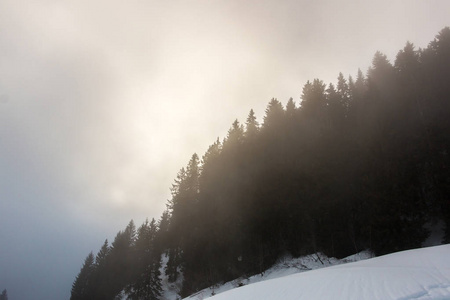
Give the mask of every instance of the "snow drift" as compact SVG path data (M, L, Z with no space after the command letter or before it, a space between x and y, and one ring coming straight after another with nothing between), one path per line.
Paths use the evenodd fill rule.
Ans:
M420 300L431 299L450 299L450 245L431 247L401 252L357 262L339 265L290 275L248 285L233 289L211 297L215 300L241 300L258 299L309 300L314 299L377 300L395 299L400 300L416 299ZM201 294L199 299L207 299Z

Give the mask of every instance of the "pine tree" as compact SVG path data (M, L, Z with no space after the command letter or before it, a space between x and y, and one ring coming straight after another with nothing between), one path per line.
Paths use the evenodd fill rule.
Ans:
M106 239L101 248L97 254L95 260L95 266L98 268L100 268L106 264L106 260L109 254L110 250L110 248L108 244L108 240Z
M322 81L318 79L314 79L312 83L309 81L304 85L301 98L302 100L301 105L301 109L306 116L315 118L319 118L324 111L324 107L326 106L325 85Z
M203 155L202 160L201 172L201 176L204 176L205 169L212 168L213 165L216 164L222 150L222 145L219 139L218 137L216 141L211 145L209 147L205 154Z
M276 131L276 128L279 128L279 125L283 122L285 113L283 107L283 106L280 101L279 102L276 98L272 98L268 105L266 109L264 118L263 129L265 132L270 131Z
M371 102L378 102L376 103L372 103L379 107L374 107L374 109L383 109L385 114L391 106L388 103L395 101L395 78L396 73L394 68L387 58L387 56L379 51L377 51L374 56L371 67L369 68L367 77L368 83L368 89L370 93L368 96Z
M93 299L92 296L88 292L88 287L90 283L92 273L94 269L94 257L92 251L86 258L83 265L72 286L71 295L71 300L80 300Z
M231 128L229 130L226 138L223 143L223 151L226 152L232 152L232 153L239 150L239 147L243 144L244 140L244 129L243 125L241 125L237 119L232 123L232 124Z
M256 119L255 113L254 113L253 109L251 109L248 116L246 121L246 125L245 136L248 141L253 142L257 135L259 131L259 124Z
M157 242L158 248L159 248L161 252L169 248L168 237L169 230L170 226L170 214L168 210L164 210L158 222L158 226L159 230L158 231Z
M124 231L119 231L111 245L109 253L107 257L108 264L107 273L101 280L107 283L104 293L105 299L111 299L119 295L122 291L132 280L134 273L132 266L133 258L133 248L136 237L136 232L133 220L131 220Z
M329 121L330 119L329 129L333 128L333 133L337 131L341 133L344 128L344 122L347 117L348 103L348 90L343 91L338 89L337 91L332 83L330 83L328 89L326 90L327 94L327 110ZM343 85L342 81L340 85ZM339 74L342 75L342 73Z
M174 281L178 278L178 273L185 261L184 257L193 251L195 244L191 236L197 226L195 216L196 209L198 205L200 188L199 184L200 170L200 164L198 155L194 153L191 158L186 168L181 169L172 188L172 198L169 206L172 211L172 214L169 231L170 241L169 258L165 271L169 278L169 281Z
M154 219L149 223L147 219L138 230L135 246L135 260L133 266L135 269L135 275L131 283L126 288L126 292L128 299L139 300L155 300L160 298L162 290L160 274L160 270L161 265L160 261L161 257L161 253L156 244L157 233L158 229L155 221Z
M0 300L8 300L7 290L5 288L0 295Z
M108 243L107 238L100 249L95 258L94 269L91 275L91 278L88 289L90 294L94 295L93 298L99 300L107 299L108 288L110 284L111 277L110 269L110 259L109 255L111 250Z
M350 105L350 89L348 84L342 73L339 73L338 79L337 88L336 90L340 97L339 101L340 101L341 106L345 109L345 114L347 117L349 107Z
M171 216L168 234L168 254L169 258L165 268L165 274L168 276L169 282L175 282L178 277L178 273L182 263L181 254L181 237L183 234L182 229L183 219L182 196L187 175L184 166L178 173L174 183L171 188L172 198L168 202L167 206Z
M293 99L294 98L290 98L287 103L286 106L286 112L285 110L286 118L289 120L291 120L295 118L296 114L296 105Z
M408 41L404 48L398 52L394 65L395 68L401 77L406 77L403 81L409 80L413 77L416 77L419 71L420 65L420 53L414 49L414 45Z

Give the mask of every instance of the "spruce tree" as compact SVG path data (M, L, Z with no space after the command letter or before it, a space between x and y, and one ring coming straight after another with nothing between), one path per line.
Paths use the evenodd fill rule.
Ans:
M350 105L350 89L348 84L342 73L339 73L337 86L336 90L340 97L340 102L342 106L345 110L345 114L346 116Z
M266 131L270 131L275 132L277 127L283 122L284 118L284 114L285 114L283 106L280 101L279 102L276 98L272 98L267 107L265 113L263 125L263 130Z
M5 288L0 295L0 300L8 300L7 290Z
M161 253L156 244L157 233L158 229L155 221L153 218L150 224L147 219L143 225L138 229L136 242L134 247L135 249L135 258L133 266L135 272L131 282L126 288L126 292L128 299L143 300L154 300L159 299L162 291L160 273L161 261Z
M245 136L247 140L248 141L253 142L255 138L259 131L259 124L256 119L255 113L254 113L253 109L251 109L247 118L246 123Z
M232 125L228 132L227 136L223 143L223 151L226 152L231 152L233 155L235 151L240 151L239 147L243 144L244 140L244 128L237 119L232 123Z
M93 299L89 292L88 287L90 283L92 273L95 267L94 264L94 257L92 251L86 258L83 265L72 286L71 295L70 300L80 300Z

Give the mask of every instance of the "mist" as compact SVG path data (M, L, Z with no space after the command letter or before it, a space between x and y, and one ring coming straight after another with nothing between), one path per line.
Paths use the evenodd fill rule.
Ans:
M132 219L139 225L147 218L159 218L170 195L170 188L179 169L187 164L193 153L203 154L217 137L223 140L234 119L244 121L251 108L261 119L269 99L275 97L285 104L290 97L299 102L302 87L308 79L320 78L326 82L335 82L339 73L355 76L359 68L365 72L375 52L379 49L392 60L408 39L422 49L438 31L448 25L448 1L382 1L367 3L352 1L206 1L184 2L130 1L43 1L5 0L0 3L0 268L0 290L6 288L10 299L69 299L71 285L86 255L91 251L97 252L105 238L110 239Z

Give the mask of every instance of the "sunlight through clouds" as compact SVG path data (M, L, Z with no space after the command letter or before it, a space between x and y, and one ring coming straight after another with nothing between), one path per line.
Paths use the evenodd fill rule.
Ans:
M364 73L376 50L386 52L390 60L408 39L423 48L443 26L447 26L449 4L445 1L384 1L373 3L350 1L124 1L104 1L2 0L0 4L0 172L0 200L0 237L8 237L0 253L13 253L16 247L53 251L55 244L72 245L69 253L60 247L53 257L68 261L60 280L57 272L49 275L65 289L53 293L48 282L40 287L38 282L21 294L21 287L26 286L24 274L39 274L39 268L28 265L11 266L6 258L0 259L0 269L11 270L0 281L5 284L12 299L56 299L67 298L74 275L78 271L81 257L100 246L106 235L109 239L132 218L138 224L147 218L159 218L170 195L170 188L180 168L185 166L194 152L201 156L217 138L223 139L235 118L243 124L251 108L261 123L269 99L276 96L284 105L291 96L299 104L303 83L317 77L327 82L335 82L339 72L355 76L359 66ZM48 232L41 244L29 236ZM58 223L58 233L48 233L51 222ZM38 285L40 293L31 293ZM15 264L20 264L20 258L14 258ZM34 228L31 235L25 228Z

